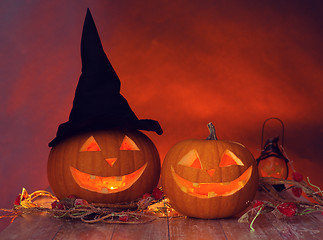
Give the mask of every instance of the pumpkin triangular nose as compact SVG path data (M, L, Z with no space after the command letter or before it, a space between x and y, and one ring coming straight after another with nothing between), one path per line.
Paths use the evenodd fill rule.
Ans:
M118 158L108 158L104 159L106 160L108 164L112 167L117 159Z
M215 169L211 169L207 170L207 172L210 176L214 176L213 175L215 171Z

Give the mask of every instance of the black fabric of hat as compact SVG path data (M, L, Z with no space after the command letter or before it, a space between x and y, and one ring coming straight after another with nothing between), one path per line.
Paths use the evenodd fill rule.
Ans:
M70 136L83 132L96 130L119 129L155 131L159 135L163 133L162 129L157 121L148 119L139 120L131 109L126 99L120 93L120 81L117 75L107 57L104 51L93 19L88 8L84 23L81 44L82 71L76 91L72 109L68 121L60 125L55 138L49 143L49 147L52 147L62 140Z

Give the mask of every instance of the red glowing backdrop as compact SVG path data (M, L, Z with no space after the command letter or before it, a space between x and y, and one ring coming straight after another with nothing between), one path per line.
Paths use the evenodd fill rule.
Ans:
M49 150L47 144L55 136L58 124L67 121L81 69L80 50L80 40L86 8L90 8L100 34L103 46L122 83L121 91L138 117L158 120L165 131L161 137L153 133L148 133L155 143L163 160L168 149L178 141L188 138L205 138L208 134L207 123L211 121L216 125L218 138L234 140L245 144L256 157L260 156L261 127L264 120L270 117L279 117L285 122L285 150L299 172L311 177L311 181L322 187L323 178L321 173L323 149L322 142L323 125L322 42L322 16L323 4L319 1L267 1L263 0L243 1L186 0L160 1L141 0L125 1L104 0L100 1L23 1L0 1L1 29L1 74L0 89L1 106L0 183L0 207L9 207L23 186L30 191L48 188L46 167ZM268 130L268 136L279 134L279 124Z

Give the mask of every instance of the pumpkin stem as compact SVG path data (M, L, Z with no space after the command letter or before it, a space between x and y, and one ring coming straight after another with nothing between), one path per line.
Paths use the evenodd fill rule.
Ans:
M212 122L208 123L207 125L210 132L209 137L208 135L207 140L218 140L216 134L214 124L213 126Z

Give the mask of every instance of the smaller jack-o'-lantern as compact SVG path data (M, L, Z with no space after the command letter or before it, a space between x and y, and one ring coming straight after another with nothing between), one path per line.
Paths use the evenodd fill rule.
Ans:
M273 177L278 178L287 179L288 175L288 159L286 158L278 145L278 141L279 139L278 137L274 137L267 140L260 156L257 160L258 164L259 176L264 177Z
M48 163L48 176L49 182L56 196L61 199L70 195L75 195L90 202L116 203L135 200L147 192L151 192L156 186L158 182L160 173L160 162L159 155L156 148L150 139L145 135L138 131L102 130L76 135L66 139L53 147L50 153Z
M258 185L258 178L257 165L253 156L243 145L231 141L217 140L213 126L210 122L209 127L211 133L207 140L187 140L180 142L171 148L167 154L163 163L162 170L162 184L166 197L168 197L172 206L181 213L187 216L202 218L222 218L232 216L244 210L252 200L256 192Z
M285 129L283 121L278 118L272 117L265 120L262 127L261 146L262 149L261 154L256 160L257 160L259 175L261 177L271 177L278 178L287 179L289 173L288 164L289 161L283 150L284 138L284 129ZM281 125L281 145L278 144L279 140L279 136L269 138L263 146L265 127L268 122L274 120ZM279 191L285 188L283 184L275 185L273 186Z

